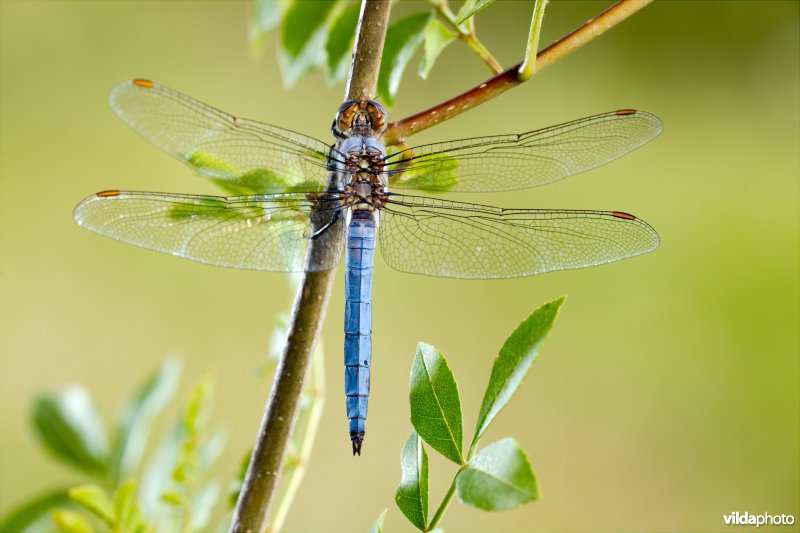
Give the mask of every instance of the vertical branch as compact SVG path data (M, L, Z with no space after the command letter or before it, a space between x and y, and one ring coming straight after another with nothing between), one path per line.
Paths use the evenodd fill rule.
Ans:
M268 510L282 469L288 441L294 428L305 383L329 299L335 273L334 269L305 273L295 301L286 347L277 368L271 392L239 497L233 513L230 531L237 533L258 533L265 528ZM347 96L352 99L368 99L374 97L391 3L390 0L363 0L348 82ZM330 255L341 253L343 224L338 223L329 228L322 236L309 241L308 264L330 264ZM332 174L330 184L336 183L336 175Z
M362 0L358 31L356 36L349 74L346 86L346 99L361 100L370 100L375 96L380 65L391 5L391 0Z

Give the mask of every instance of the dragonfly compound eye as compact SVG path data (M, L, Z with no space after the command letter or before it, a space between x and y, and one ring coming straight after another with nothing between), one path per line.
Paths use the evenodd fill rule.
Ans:
M365 133L380 134L386 129L387 123L386 118L387 114L385 108L380 104L374 101L360 101L350 100L343 103L337 112L332 128L333 134L338 137L345 137L355 133Z

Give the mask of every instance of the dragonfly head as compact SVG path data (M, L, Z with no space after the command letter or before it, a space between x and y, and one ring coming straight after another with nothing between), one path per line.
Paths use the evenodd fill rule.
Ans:
M387 124L387 114L385 108L376 101L364 101L348 100L341 105L333 121L332 130L333 135L339 138L346 138L355 135L378 135L385 131Z

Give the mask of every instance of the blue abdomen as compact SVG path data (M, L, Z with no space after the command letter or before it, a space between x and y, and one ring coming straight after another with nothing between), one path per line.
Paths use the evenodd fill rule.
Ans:
M345 312L345 389L347 405L347 415L350 421L350 433L354 454L360 453L364 435L370 382L371 348L371 328L372 324L371 309L373 272L376 228L374 215L371 211L354 210L347 232L345 286L346 307Z

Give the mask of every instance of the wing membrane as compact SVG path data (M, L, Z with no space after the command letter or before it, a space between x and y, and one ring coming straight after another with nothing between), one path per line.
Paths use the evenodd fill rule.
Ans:
M381 210L380 248L387 263L395 269L406 272L456 278L479 279L517 277L557 270L592 266L639 255L655 249L659 243L658 235L647 223L625 213L596 211L509 209L406 195L391 195L385 209Z
M642 111L622 110L581 119L568 123L522 134L484 137L425 145L400 151L388 157L386 169L390 176L390 186L396 188L443 192L507 191L544 185L602 165L614 160L646 143L659 134L663 126L658 117Z
M120 118L155 146L176 157L203 175L231 185L230 190L253 192L306 191L323 190L327 181L326 158L330 147L321 141L288 130L246 119L238 118L213 108L169 88L146 80L132 80L116 86L110 94L110 106Z
M74 217L78 224L98 233L138 246L214 265L237 268L274 271L295 272L305 270L311 218L314 204L300 193L227 197L141 192L109 191L88 197L75 208ZM318 263L308 266L308 270L321 270L331 268L339 262L340 247Z

